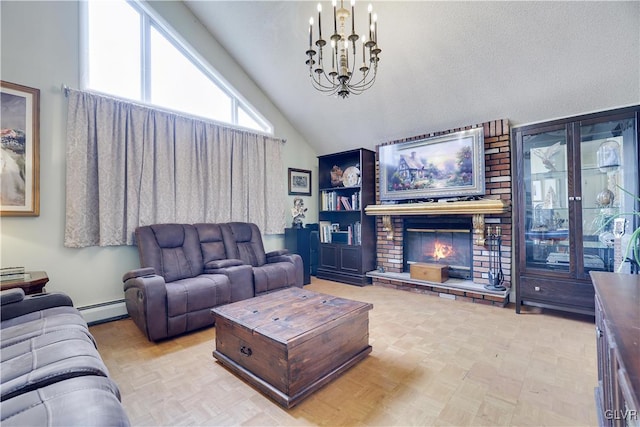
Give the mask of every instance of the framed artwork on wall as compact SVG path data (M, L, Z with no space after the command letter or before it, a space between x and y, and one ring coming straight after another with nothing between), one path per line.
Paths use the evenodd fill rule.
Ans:
M290 168L288 170L288 195L296 195L311 196L312 183L310 170L306 170Z
M435 199L445 197L459 197L481 195L485 195L484 139L483 128L477 128L419 140L379 146L378 154L380 169L380 197L381 201Z
M32 88L0 80L1 84L1 99L0 130L1 134L0 155L0 216L39 216L39 89Z

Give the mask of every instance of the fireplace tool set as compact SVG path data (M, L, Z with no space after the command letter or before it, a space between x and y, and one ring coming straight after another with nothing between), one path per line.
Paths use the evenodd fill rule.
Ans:
M488 276L489 284L484 286L487 290L496 291L503 291L507 289L502 284L504 280L504 276L501 259L501 244L502 240L501 233L501 226L495 226L495 232L492 234L491 226L487 226L487 231L486 242L489 249L489 267Z

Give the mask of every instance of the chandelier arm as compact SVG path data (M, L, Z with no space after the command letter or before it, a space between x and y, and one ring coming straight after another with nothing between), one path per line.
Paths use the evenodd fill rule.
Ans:
M321 92L331 94L336 92L339 86L332 82L326 74L322 73L325 79L330 86L328 86L322 82L322 78L319 74L316 79L316 76L312 76L312 83L315 89Z
M354 83L351 83L354 76L355 76L355 72L353 70L350 78L348 82L348 87L356 91L362 92L367 89L371 87L375 81L376 76L377 72L377 64L373 63L373 66L368 68L364 73L360 80ZM368 80L370 75L372 79ZM374 72L371 74L371 70Z
M352 85L351 86L357 89L361 87L364 91L365 90L371 87L375 81L377 74L376 70L374 69L373 73L369 70L368 70L360 81ZM369 79L369 75L371 76Z

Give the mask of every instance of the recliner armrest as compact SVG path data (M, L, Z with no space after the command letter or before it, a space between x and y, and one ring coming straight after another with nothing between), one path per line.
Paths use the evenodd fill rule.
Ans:
M275 256L267 257L267 260L266 260L268 264L282 262L289 262L293 263L294 262L290 255L281 255L279 256Z
M0 315L2 321L38 311L50 308L62 306L73 306L73 302L68 295L61 293L47 293L24 296L23 289L12 289L10 290L2 291L2 309Z
M167 337L167 322L168 318L167 311L167 298L166 283L164 277L154 274L146 274L137 276L133 275L124 281L125 300L127 308L129 314L136 324L145 334L149 340L156 341Z
M16 288L12 289L6 290L0 293L0 303L3 307L5 304L9 304L21 301L24 299L25 295L24 290L20 288Z
M216 260L207 262L204 266L206 272L209 270L213 270L226 268L245 264L242 260L238 259L222 259L220 260Z
M280 250L276 250L266 253L267 260L268 259L273 257L277 257L285 255L289 255L289 253L290 253L288 249L278 249ZM271 262L273 261L269 261L267 262Z
M123 283L127 281L128 279L147 276L151 276L156 274L155 269L151 267L147 267L145 268L141 268L132 270L126 273L125 274L122 279Z

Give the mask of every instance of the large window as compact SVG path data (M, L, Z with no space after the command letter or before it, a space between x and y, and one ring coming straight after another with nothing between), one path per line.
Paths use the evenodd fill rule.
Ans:
M136 2L114 1L86 1L86 42L84 75L86 88L159 106L165 108L265 132L272 133L272 126L249 105L245 102L187 47L170 34L170 30L156 20Z

